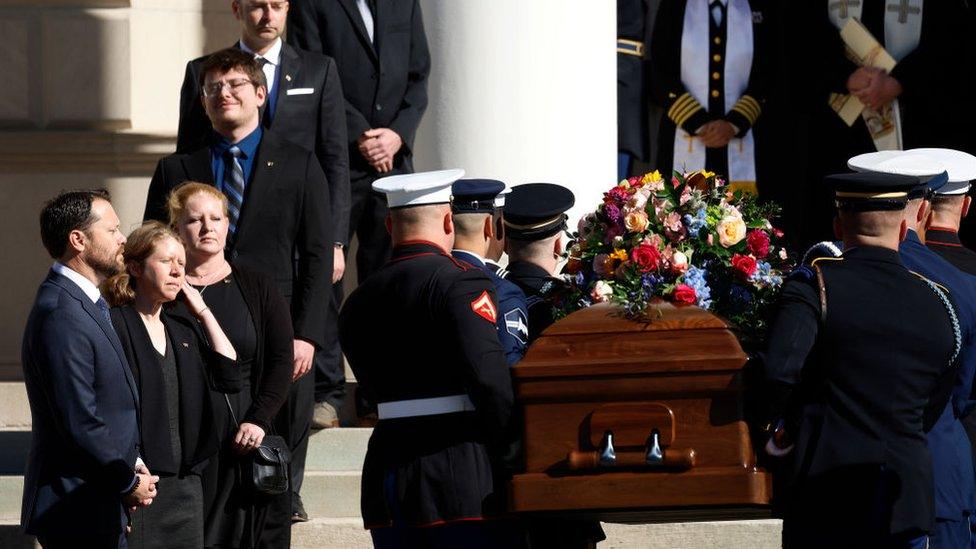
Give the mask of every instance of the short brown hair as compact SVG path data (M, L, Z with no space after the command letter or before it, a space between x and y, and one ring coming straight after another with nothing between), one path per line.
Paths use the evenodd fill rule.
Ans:
M211 196L221 202L224 215L228 215L228 204L226 196L214 187L214 186L194 181L187 181L174 189L167 197L167 206L169 226L177 231L178 222L186 209L186 205L190 198L200 193Z
M90 236L89 232L90 226L98 220L92 211L92 205L95 199L111 201L109 193L104 189L83 189L62 192L44 205L39 217L42 242L52 258L59 259L65 254L68 244L68 235L75 230L79 230Z
M182 243L180 237L171 229L159 221L147 221L129 235L123 251L123 255L127 269L130 263L142 265L153 252L157 243L165 238L170 237ZM103 291L108 302L113 306L122 306L133 302L135 298L135 285L128 272L123 272L112 277L105 281Z
M267 84L265 74L253 55L245 52L235 47L231 47L216 52L209 56L202 64L198 78L198 86L202 93L206 82L206 78L209 73L216 71L223 74L233 70L238 70L247 75L255 89L263 86L267 91Z

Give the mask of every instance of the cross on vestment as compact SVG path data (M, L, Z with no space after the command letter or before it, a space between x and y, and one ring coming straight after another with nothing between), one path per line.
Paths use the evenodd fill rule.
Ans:
M696 136L692 135L688 135L684 136L684 138L688 143L688 153L692 153L694 151L693 144L694 139L696 139Z
M829 4L829 9L835 9L839 10L839 17L845 20L848 16L848 9L851 7L856 7L860 6L861 2L860 0L838 0Z
M910 0L900 0L898 4L891 4L887 5L887 11L892 12L899 11L898 21L901 25L907 23L909 13L910 14L919 14L922 10L918 7L910 6Z

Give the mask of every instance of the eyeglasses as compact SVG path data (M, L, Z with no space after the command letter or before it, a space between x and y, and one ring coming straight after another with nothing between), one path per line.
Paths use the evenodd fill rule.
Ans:
M251 83L250 79L243 78L241 79L236 79L225 82L215 82L205 85L203 89L203 93L204 97L211 98L221 96L225 86L229 88L230 92L235 95L239 94L243 87Z

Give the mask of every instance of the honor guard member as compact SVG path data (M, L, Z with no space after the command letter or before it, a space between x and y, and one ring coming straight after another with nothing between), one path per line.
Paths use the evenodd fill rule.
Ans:
M839 258L817 259L812 266L798 270L784 285L774 313L765 360L768 398L779 421L766 449L773 455L787 455L790 491L783 522L783 547L925 547L924 535L933 529L933 490L932 467L923 429L924 409L945 373L954 367L961 345L955 312L945 292L936 284L904 267L897 247L909 229L904 213L909 191L918 185L917 177L859 173L830 176L826 182L833 187L838 213L834 223L847 251Z
M976 508L976 492L971 445L961 420L972 403L971 394L976 363L976 278L960 271L923 244L930 197L945 185L948 178L944 163L927 154L915 151L885 151L859 155L848 160L849 167L858 171L915 176L920 182L910 193L905 213L909 233L899 247L902 262L909 269L946 288L956 308L963 340L959 366L953 379L947 381L952 384L952 402L933 410L937 419L927 432L927 442L932 458L935 487L935 528L930 539L931 548L970 546L969 517Z
M969 195L972 180L976 179L976 157L968 153L951 149L912 149L937 159L945 164L948 174L948 183L936 192L931 199L931 212L926 230L926 245L960 270L972 275L976 275L976 252L963 245L959 237L959 230L962 221L968 214L972 199Z
M452 210L454 215L455 245L451 255L486 272L495 288L498 304L497 326L499 338L505 351L507 363L511 366L520 360L525 353L529 336L526 297L522 290L513 283L502 278L489 268L485 258L496 235L503 231L501 212L496 206L496 198L506 185L500 181L486 179L460 179L452 185Z
M496 547L517 545L499 538L503 522L482 521L498 503L493 485L492 460L487 448L508 429L513 406L512 382L496 330L497 314L495 291L486 273L450 256L455 234L450 204L451 184L465 173L459 169L385 177L374 182L373 189L385 194L390 211L387 221L394 247L391 260L364 281L348 298L340 314L340 341L358 381L378 403L378 422L371 436L363 468L361 512L376 547Z
M517 285L526 294L529 317L529 343L535 340L543 330L553 323L553 308L550 298L563 284L562 280L554 277L558 262L563 252L561 233L567 229L565 212L574 205L575 199L572 191L559 185L547 183L530 183L515 186L506 201L505 217L506 237L506 251L509 257L508 267L500 272L501 276Z
M495 207L498 215L497 219L501 221L500 225L496 225L497 232L493 236L489 244L489 248L485 260L486 267L494 273L498 274L501 269L499 262L504 253L505 247L504 209L505 205L506 197L511 191L511 187L507 186L495 197Z

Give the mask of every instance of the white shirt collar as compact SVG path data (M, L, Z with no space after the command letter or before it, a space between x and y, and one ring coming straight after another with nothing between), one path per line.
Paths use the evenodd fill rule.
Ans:
M101 295L98 287L85 277L72 269L57 261L56 261L52 267L55 272L67 278L76 284L93 302L97 302Z
M485 264L485 259L481 256L471 251L467 250L460 249L456 249L453 251L468 255L476 259L483 265Z
M243 40L239 40L239 45L240 49L248 53L254 54L257 57L263 58L273 65L278 66L280 62L281 51L282 47L282 41L280 36L264 55L257 54L246 45Z

